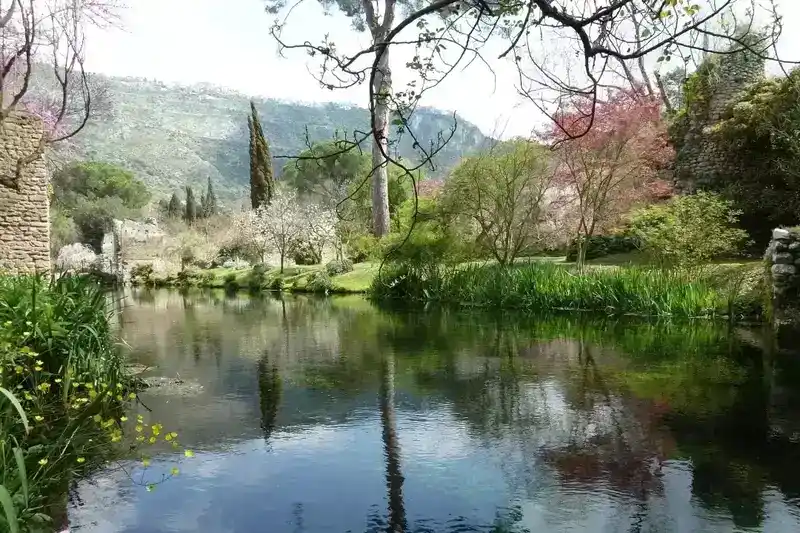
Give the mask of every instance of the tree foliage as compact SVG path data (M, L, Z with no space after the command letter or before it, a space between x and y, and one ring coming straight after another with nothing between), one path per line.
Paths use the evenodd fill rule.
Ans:
M635 91L619 91L612 92L604 101L596 101L582 97L574 98L570 105L558 113L550 135L557 147L556 154L557 164L556 183L560 190L559 202L572 214L574 231L578 245L578 262L583 263L585 252L582 243L601 229L608 229L619 221L621 216L639 203L668 193L669 187L660 177L660 171L665 168L674 155L667 138L666 128L661 115L661 102L657 97L645 95Z
M727 151L731 160L736 162L736 171L714 187L733 201L742 212L742 225L756 238L766 240L772 228L782 225L796 225L800 220L800 69L795 69L784 77L767 79L753 85L730 105L723 118L712 130L716 138Z
M737 227L739 211L735 210L732 202L712 193L700 192L693 195L676 196L663 204L650 206L633 213L630 223L630 231L638 240L642 249L662 264L684 266L701 264L721 256L734 254L740 250L747 237L747 233Z
M237 231L258 247L262 255L262 260L268 251L273 250L279 254L281 272L283 272L286 257L299 246L308 246L321 256L321 249L335 237L336 215L329 210L313 204L302 205L299 201L296 192L291 189L287 190L278 190L269 204L263 204L257 209L241 215L236 221Z
M151 195L146 186L129 171L107 163L97 162L79 162L66 167L54 174L52 179L53 193L53 209L57 215L53 217L51 223L54 232L61 238L69 238L70 225L65 219L71 219L77 231L77 237L80 242L90 245L96 252L100 251L104 234L109 231L114 219L135 218L141 215L141 210L150 200Z
M197 203L195 199L193 190L191 186L186 186L186 198L184 214L184 219L186 223L192 225L198 217L198 207Z
M270 202L274 193L274 182L271 155L259 118L254 101L250 101L251 113L248 119L248 127L250 135L249 151L250 155L250 189L251 205L253 209L257 209L261 206Z
M467 158L455 169L445 186L442 201L444 211L461 222L474 227L477 245L503 265L513 262L522 251L531 251L540 248L545 241L548 230L545 223L546 196L552 185L553 170L546 147L521 139L500 144L487 153Z
M216 195L213 188L210 176L208 179L206 192L202 197L201 208L202 206L202 218L208 218L217 214L219 209Z

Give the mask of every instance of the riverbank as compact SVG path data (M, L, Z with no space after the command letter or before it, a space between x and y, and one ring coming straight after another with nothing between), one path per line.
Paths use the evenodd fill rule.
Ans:
M552 310L591 311L621 315L699 317L720 317L751 321L760 319L765 311L763 292L763 267L760 262L710 264L691 269L663 270L642 264L628 253L618 258L606 258L588 263L583 272L560 258L530 258L509 267L502 267L492 262L471 262L454 266L428 265L386 264L381 272L379 263L356 263L350 272L330 275L324 266L293 266L285 269L241 268L187 269L173 276L155 275L151 271L138 272L132 278L132 285L140 287L165 288L201 288L256 292L269 291L328 294L367 294L377 300L399 300L422 303L434 302L465 307L482 307L544 311Z
M138 287L167 288L196 288L223 289L233 291L266 291L270 290L305 293L354 294L367 293L379 269L379 263L360 263L353 265L353 271L331 276L322 265L286 267L282 273L278 268L264 270L258 267L242 268L187 269L175 275L158 275L148 271L142 272L135 272L131 279L131 285Z

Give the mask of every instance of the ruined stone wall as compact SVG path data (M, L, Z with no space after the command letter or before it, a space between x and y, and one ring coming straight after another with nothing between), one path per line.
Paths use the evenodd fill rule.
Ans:
M772 308L773 322L778 329L790 328L796 330L800 330L800 230L779 228L774 230L765 258L768 268L769 285L772 293Z
M703 76L702 81L695 78L693 88L697 94L687 94L687 105L684 116L677 119L683 122L678 140L673 138L677 149L674 170L675 181L678 189L687 193L705 187L736 172L737 166L743 163L733 159L728 151L717 142L713 133L714 126L720 121L729 105L748 87L764 78L764 60L753 53L742 52L734 54L711 56L694 76Z
M40 120L27 114L12 114L0 123L0 273L23 273L46 272L50 270L50 229L49 216L48 177L43 155L38 156L31 162L23 166L18 181L16 175L17 162L35 153L43 133Z

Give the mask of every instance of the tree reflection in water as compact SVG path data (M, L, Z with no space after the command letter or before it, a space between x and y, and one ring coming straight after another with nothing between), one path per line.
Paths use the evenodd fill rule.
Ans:
M346 420L357 408L378 411L385 465L386 507L370 509L368 531L520 531L525 520L521 500L537 501L580 516L585 510L542 499L543 484L555 483L565 492L607 495L629 503L620 514L619 531L653 530L651 515L666 495L664 473L676 465L689 469L692 503L730 517L735 527L760 527L764 521L764 493L776 489L786 498L800 498L800 415L800 359L774 358L769 351L734 340L738 333L708 322L690 325L614 322L575 316L527 317L496 313L386 312L361 302L292 298L285 300L250 300L247 305L217 302L225 317L236 316L233 323L206 315L207 302L189 304L180 327L193 329L194 336L185 336L193 359L196 344L214 347L214 353L259 350L249 363L257 374L261 427L265 440L294 425ZM456 516L449 522L428 522L408 507L403 455L404 417L430 408L445 409L474 442L496 454L512 498L493 524L476 524ZM298 504L295 527L302 531L302 504ZM288 398L301 398L308 404L284 406Z

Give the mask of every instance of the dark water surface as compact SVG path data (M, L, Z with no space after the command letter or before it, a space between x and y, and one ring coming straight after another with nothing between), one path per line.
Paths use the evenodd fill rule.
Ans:
M759 331L729 329L704 322L692 325L605 322L572 315L543 319L511 314L428 311L404 312L380 310L360 298L227 298L223 295L157 292L128 294L122 305L121 328L134 362L154 367L147 374L181 378L186 389L145 391L138 412L180 434L181 443L197 452L191 460L164 447L145 472L132 461L79 484L72 497L71 529L78 532L160 533L175 532L502 532L800 532L800 355L774 352ZM177 463L182 472L148 492L142 484L158 480Z

